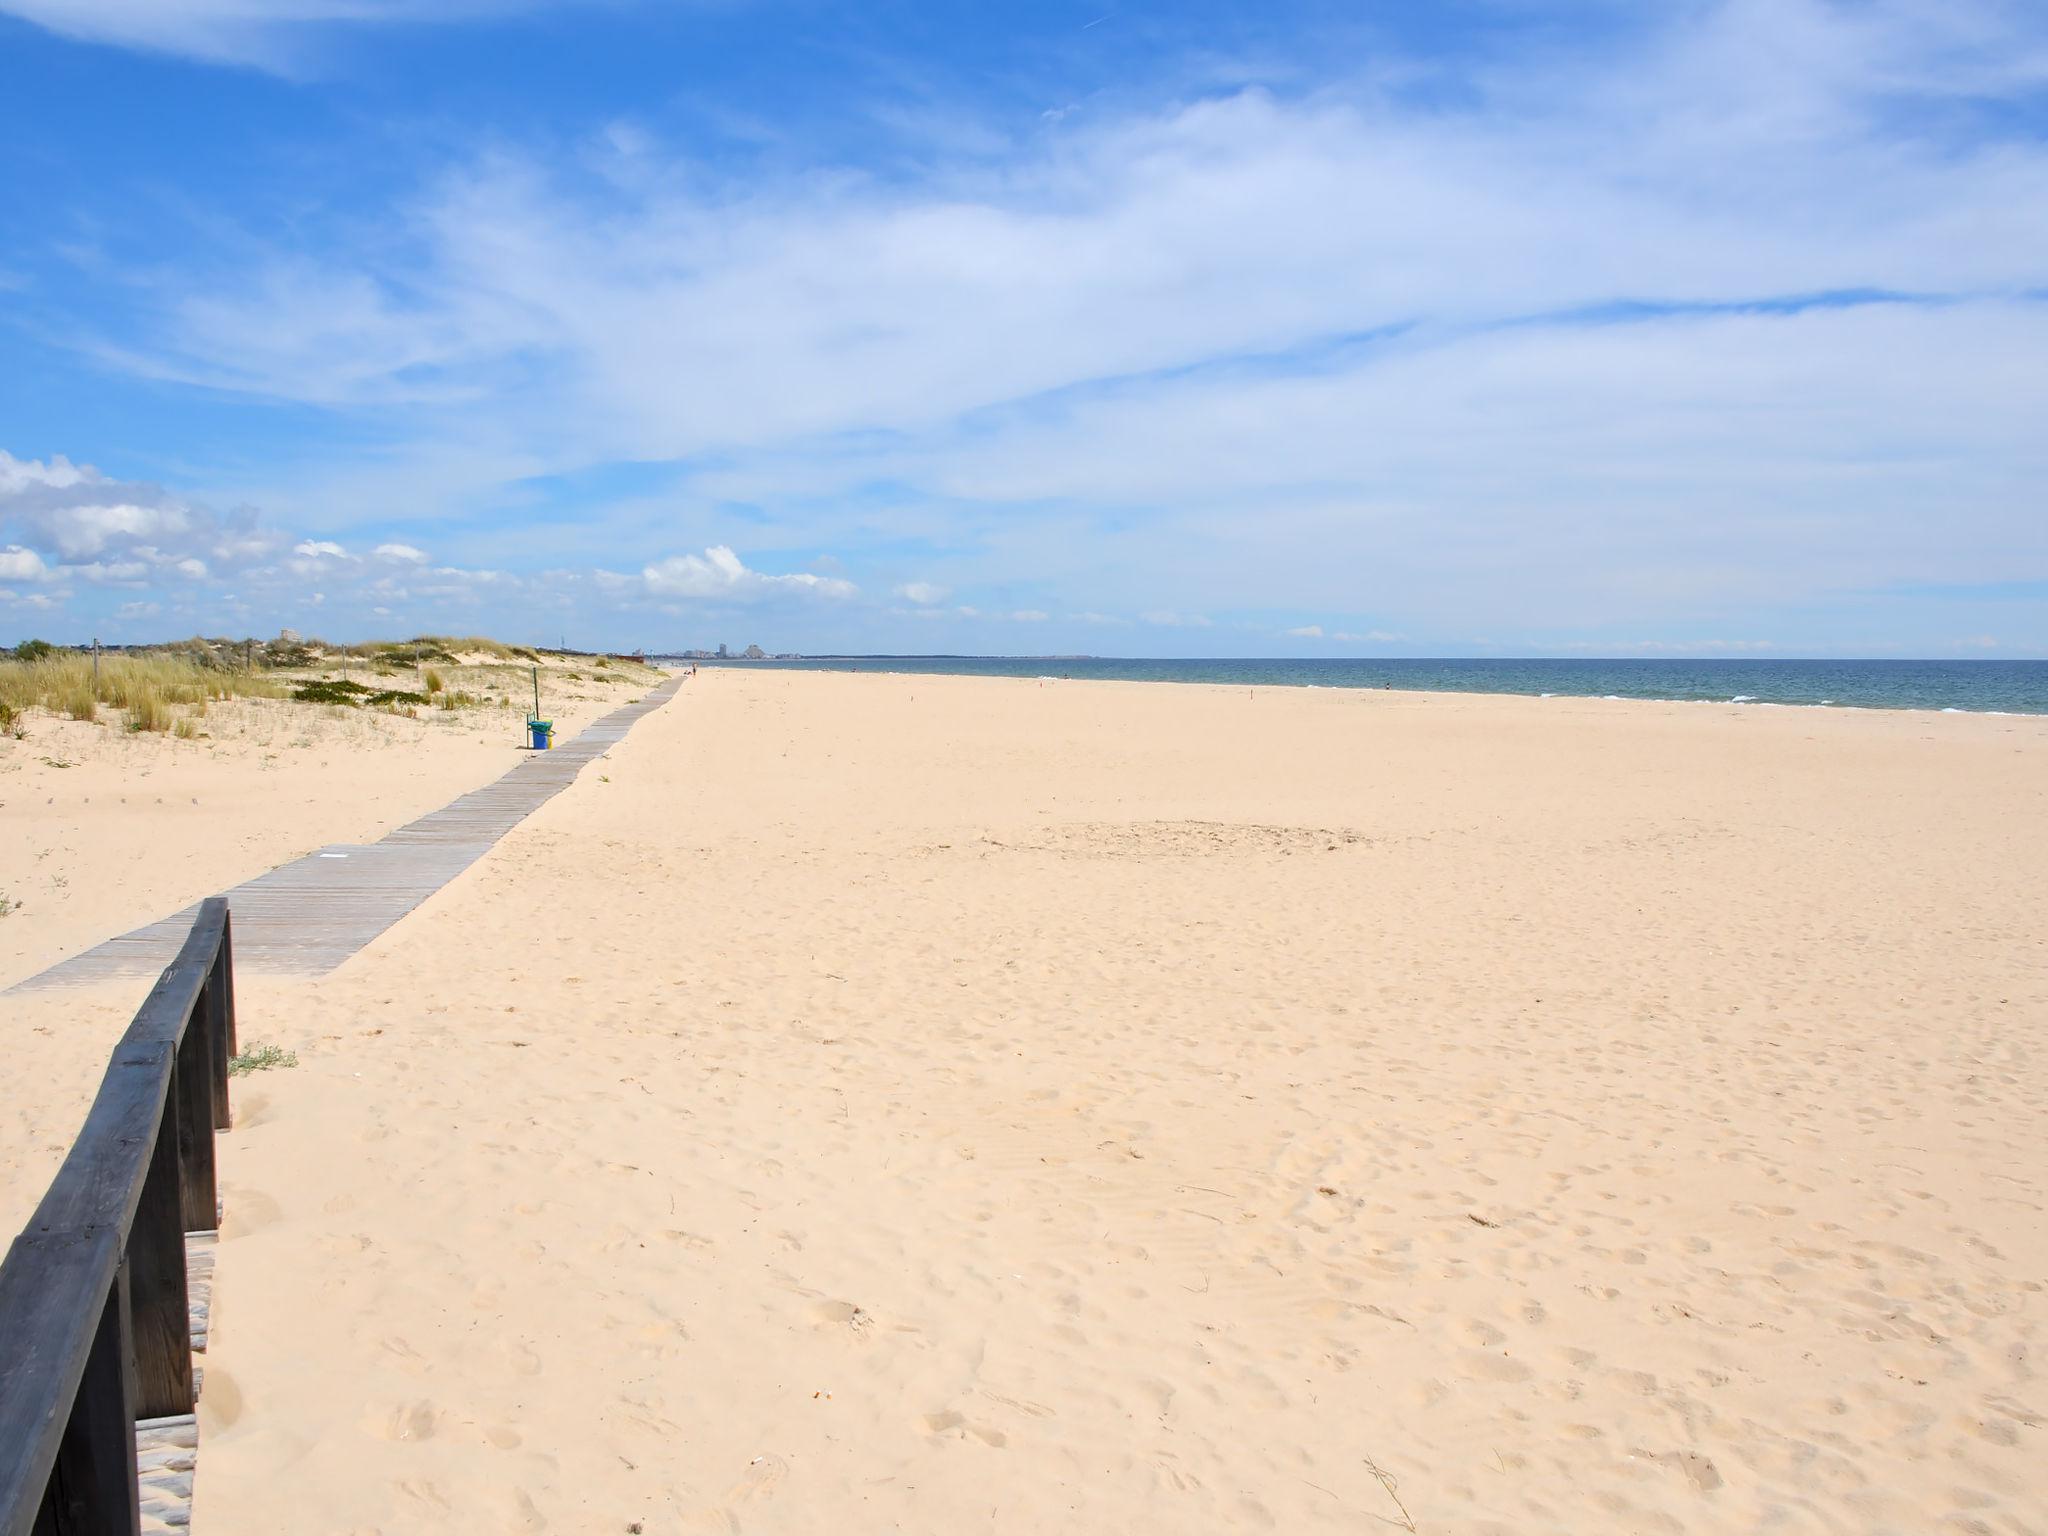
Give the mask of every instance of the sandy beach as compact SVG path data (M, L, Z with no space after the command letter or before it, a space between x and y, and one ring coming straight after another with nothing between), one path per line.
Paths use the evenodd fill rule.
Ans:
M204 1532L573 1531L2037 1532L2048 1529L2040 1342L2048 1317L2048 720L1579 700L708 670L441 894L327 979L242 984L242 1034L296 1051L298 1066L237 1079L193 1522ZM32 995L10 1021L88 1088L133 995ZM57 1093L16 1112L10 1190L76 1127ZM401 820L441 791L427 776L365 785L358 821Z

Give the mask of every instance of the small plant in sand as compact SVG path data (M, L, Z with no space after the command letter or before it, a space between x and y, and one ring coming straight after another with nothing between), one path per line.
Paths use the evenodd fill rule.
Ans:
M0 894L0 917L4 917L19 909L20 904L7 896Z
M440 671L432 667L424 668L423 677L424 691L430 695L442 693L446 686L445 679Z
M229 1070L232 1075L245 1075L252 1072L298 1066L298 1060L295 1053L275 1044L251 1041L247 1048L229 1060Z
M201 735L196 718L188 716L177 720L173 729L174 737L183 740L197 740Z
M126 706L128 713L128 727L131 731L160 733L168 731L173 727L173 719L169 706L154 688L143 688L132 692Z

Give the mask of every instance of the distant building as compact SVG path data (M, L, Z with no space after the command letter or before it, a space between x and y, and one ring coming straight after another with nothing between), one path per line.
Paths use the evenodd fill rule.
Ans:
M726 643L720 643L717 649L716 656L721 659L726 659L729 655L728 647Z
M758 644L750 644L742 654L742 659L765 659L766 654Z

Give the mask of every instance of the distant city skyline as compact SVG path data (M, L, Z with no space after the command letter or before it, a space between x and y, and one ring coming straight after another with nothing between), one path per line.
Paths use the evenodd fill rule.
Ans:
M309 632L338 640L439 631L630 651L743 633L781 651L1144 656L2048 656L2048 11L2014 0L1713 0L1658 8L1480 0L987 8L564 0L0 0L0 519L0 642Z

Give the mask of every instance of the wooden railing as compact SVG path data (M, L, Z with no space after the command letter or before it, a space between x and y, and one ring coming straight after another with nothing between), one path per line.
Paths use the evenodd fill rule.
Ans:
M228 1127L228 1082L235 1035L230 922L225 900L208 899L175 961L165 969L119 1043L81 1131L35 1214L0 1264L0 1536L136 1532L140 1522L136 1436L137 1420L191 1413L195 1399L188 1305L185 1234L217 1226L214 1132Z

